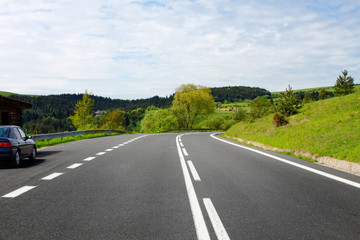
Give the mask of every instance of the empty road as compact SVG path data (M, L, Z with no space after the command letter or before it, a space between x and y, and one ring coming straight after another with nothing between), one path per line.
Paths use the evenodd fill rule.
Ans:
M40 150L36 162L24 161L22 168L15 168L4 162L0 162L0 239L185 239L360 239L360 177L341 172L288 156L231 143L219 138L212 133L195 133L171 134L148 134L122 135L79 141L46 148Z

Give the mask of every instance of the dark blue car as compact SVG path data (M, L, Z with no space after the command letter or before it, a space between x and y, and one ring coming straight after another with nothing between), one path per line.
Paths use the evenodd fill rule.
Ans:
M30 136L29 138L25 133L20 127L16 126L0 126L0 159L11 159L16 166L20 166L22 158L28 158L31 160L35 160L37 155L37 151L35 141L32 140Z

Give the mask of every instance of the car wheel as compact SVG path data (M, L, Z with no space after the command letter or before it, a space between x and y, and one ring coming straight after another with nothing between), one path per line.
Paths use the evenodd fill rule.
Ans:
M20 167L21 163L21 160L19 151L17 151L15 157L14 161L15 159L14 164L18 167Z
M29 160L36 160L37 154L37 153L35 146L32 150L32 152L30 156L29 155Z

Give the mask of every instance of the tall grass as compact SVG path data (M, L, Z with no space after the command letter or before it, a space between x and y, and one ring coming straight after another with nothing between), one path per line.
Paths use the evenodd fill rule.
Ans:
M310 103L305 105L298 114L291 117L288 125L277 128L273 127L272 115L259 119L252 123L246 122L242 122L229 129L226 133L227 136L232 136L252 141L259 142L271 146L295 151L296 150L304 151L321 156L326 156L360 163L360 88L356 87L357 91L353 94Z

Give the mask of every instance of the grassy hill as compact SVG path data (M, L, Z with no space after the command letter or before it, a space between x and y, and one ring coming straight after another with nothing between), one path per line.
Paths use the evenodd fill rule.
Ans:
M14 93L4 91L0 91L0 95L7 97L11 96L12 95L19 95Z
M360 163L360 86L356 86L356 92L346 96L338 97L310 103L304 105L299 114L292 116L288 125L276 129L273 125L272 115L257 120L253 122L242 122L232 127L226 132L225 136L235 137L283 149L288 149L292 152L297 151L303 151L321 156L326 156Z

